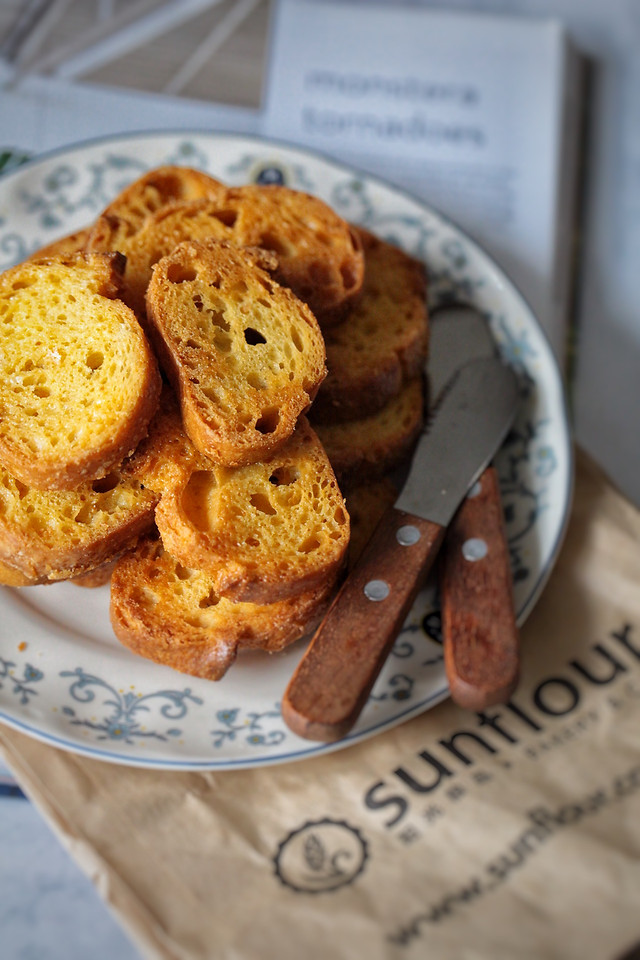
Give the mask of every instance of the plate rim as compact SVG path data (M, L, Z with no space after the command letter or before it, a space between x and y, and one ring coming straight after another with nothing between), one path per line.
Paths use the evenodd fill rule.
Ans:
M569 525L575 480L575 453L566 383L546 331L518 286L490 253L451 217L434 205L386 178L369 172L350 162L344 162L322 151L279 138L266 137L258 133L209 130L189 127L132 131L103 135L67 143L35 155L0 176L0 190L13 179L65 156L108 145L146 140L202 138L211 141L243 142L295 152L314 161L319 161L340 173L348 173L397 194L456 232L479 260L486 264L510 291L542 340L558 387L557 419L566 443L564 447L566 476L562 517L549 551L549 560L541 570L528 595L516 614L518 628L523 625L538 601L555 566ZM422 701L363 731L352 733L335 743L315 743L305 750L271 756L186 760L124 754L65 738L7 714L0 707L0 722L41 742L78 755L138 768L165 770L218 770L247 769L291 763L339 751L363 742L430 710L450 695L445 679L444 684Z

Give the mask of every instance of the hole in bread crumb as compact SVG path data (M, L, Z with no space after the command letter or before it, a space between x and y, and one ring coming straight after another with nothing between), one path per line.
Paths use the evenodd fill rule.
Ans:
M268 408L256 422L255 429L262 434L269 434L275 432L280 422L280 412L275 408Z
M232 338L223 332L217 331L214 336L214 345L220 352L226 353L230 351L232 347Z
M269 481L276 486L285 485L289 485L295 482L299 477L299 472L293 467L289 465L284 465L273 472L269 478Z
M18 493L19 498L21 501L28 492L29 488L25 484L20 481L16 479L15 482L16 489Z
M193 266L187 264L171 263L167 269L167 279L172 283L180 284L181 283L195 280L197 275L196 271Z
M363 245L360 234L355 229L350 229L349 234L352 246L355 252L359 253L363 252ZM382 242L376 236L370 236L368 247L369 250L373 250L379 248Z
M308 272L310 277L314 284L316 284L324 286L329 284L331 280L331 271L328 265L320 261L314 261L309 265Z
M104 356L102 352L98 351L94 351L86 356L85 362L88 367L93 370L99 369L99 367L103 364L104 360Z
M264 514L272 516L276 514L276 511L265 494L261 493L256 493L251 495L250 500L251 505Z
M50 396L50 392L49 388L45 387L35 387L33 392L37 397L41 398L45 398Z
M257 277L256 279L259 284L270 294L274 294L274 289L273 285L266 279L262 277Z
M211 211L210 216L220 222L225 226L230 228L235 225L238 215L236 211L232 209L223 209L219 210Z
M85 503L80 509L74 518L76 522L82 524L89 523L94 515L93 505L89 503Z
M93 491L100 493L108 492L114 489L119 483L121 478L119 473L115 472L112 472L101 478L96 480L92 484Z
M247 376L247 383L252 387L257 390L261 390L265 389L267 385L265 380L261 377L255 372L250 372Z
M211 309L209 313L211 319L211 323L215 326L227 332L230 331L230 323L226 320L223 312L219 310Z
M175 566L175 574L178 579L182 581L188 580L191 575L190 571L181 564L177 562Z
M260 541L255 536L250 536L245 539L245 544L249 546L256 547L260 546Z
M320 547L320 541L315 535L311 535L303 541L298 546L298 552L307 554L314 551Z
M348 261L344 261L340 268L340 271L345 289L349 290L356 286L358 282L358 277L352 263Z
M298 352L303 352L303 345L300 336L299 331L292 327L290 328L291 338L294 346Z
M283 238L277 235L271 231L267 231L258 239L257 246L261 247L274 253L281 256L287 256L289 249Z
M259 331L251 327L244 328L244 337L247 344L252 345L265 344L267 341L263 334Z
M193 339L189 338L186 342L185 346L195 349L200 349L201 345Z
M199 530L206 529L209 525L208 502L217 485L215 473L201 470L192 474L185 488L182 499L182 507L187 520Z
M218 604L220 599L212 588L205 597L201 598L198 605L201 609L205 609L214 606Z
M199 312L201 312L203 308L203 302L201 296L198 294L192 298L194 305Z

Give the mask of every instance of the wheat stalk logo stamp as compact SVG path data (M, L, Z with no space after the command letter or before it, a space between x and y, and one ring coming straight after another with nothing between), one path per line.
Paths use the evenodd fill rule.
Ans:
M284 885L299 893L319 893L333 891L352 883L363 870L368 856L367 843L358 829L342 821L325 818L317 821L309 821L296 830L291 832L280 845L274 860L276 874Z

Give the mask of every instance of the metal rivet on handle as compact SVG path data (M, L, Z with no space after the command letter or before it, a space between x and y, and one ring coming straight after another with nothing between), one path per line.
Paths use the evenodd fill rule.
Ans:
M370 580L364 587L365 596L370 600L375 601L382 601L388 597L390 590L389 586L384 580Z
M397 530L396 537L398 543L403 546L409 546L418 542L421 536L419 529L413 525L404 525Z
M462 553L465 560L473 562L483 559L488 554L488 546L486 542L479 538L470 538L463 543L462 548Z

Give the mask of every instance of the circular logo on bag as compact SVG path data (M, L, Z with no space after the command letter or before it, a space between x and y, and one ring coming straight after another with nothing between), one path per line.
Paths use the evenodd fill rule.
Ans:
M345 822L326 818L318 821L310 821L291 833L280 845L274 861L276 874L284 885L297 892L308 893L317 893L333 891L352 883L363 870L368 854L366 842L358 830Z

